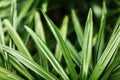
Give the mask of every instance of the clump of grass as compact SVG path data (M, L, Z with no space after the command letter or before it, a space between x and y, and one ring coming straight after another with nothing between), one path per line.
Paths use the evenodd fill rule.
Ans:
M61 27L60 28L56 26L54 22L47 16L46 12L48 11L47 8L49 2L50 1L46 0L40 3L43 4L39 10L36 9L39 4L39 0L32 8L31 5L34 4L34 0L24 1L23 0L24 5L22 9L18 11L17 1L15 0L11 0L10 2L4 1L3 0L0 4L7 2L6 3L3 7L7 8L9 9L10 8L5 6L10 6L11 10L8 10L12 13L10 14L5 14L8 16L3 16L4 18L1 17L0 22L0 79L5 80L27 80L25 79L34 80L44 80L42 79L51 80L100 80L98 79L107 80L119 80L120 76L120 66L119 68L120 62L120 54L119 56L120 50L120 16L117 20L114 26L113 25L114 29L111 33L111 37L106 38L106 29L109 29L107 23L107 16L108 12L105 1L103 4L101 11L101 17L100 21L99 30L96 30L93 18L94 9L95 5L94 7L89 9L88 13L86 16L86 21L84 26L79 20L79 18L76 13L76 9L72 7L72 9L70 9L71 15L65 15L62 21ZM72 25L72 29L75 34L74 35L70 35L70 31L69 26L71 21ZM57 40L53 43L53 48L47 44L51 42L49 40ZM72 38L75 35L77 40L69 38L68 39L69 34ZM48 40L47 41L47 37L50 35L54 36ZM71 40L74 40L78 47L72 43L73 41ZM51 32L46 32L46 28L49 31ZM30 12L29 15L25 13ZM118 3L117 1L114 2ZM83 3L85 3L84 0ZM30 11L28 10L31 9ZM25 23L24 21L25 18Z

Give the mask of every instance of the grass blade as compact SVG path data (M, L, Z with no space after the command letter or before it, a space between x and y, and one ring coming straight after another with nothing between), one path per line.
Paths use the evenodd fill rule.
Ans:
M29 73L27 69L20 63L19 62L17 59L11 56L9 56L10 58L10 60L9 60L12 65L13 66L14 66L16 70L28 79L30 80L34 80L33 76Z
M34 0L30 0L26 1L26 2L23 7L18 16L17 23L17 27L19 25L22 19L26 14L28 10L32 4Z
M45 35L42 23L40 16L38 12L35 12L35 17L34 15L35 19L35 31L38 36L39 36L45 43L46 41ZM41 61L41 65L45 67L44 68L48 69L48 63L47 59L43 53L40 53L42 52L38 49L40 48L37 48L40 55Z
M17 75L15 74L14 74L8 70L4 69L5 68L0 67L0 77L4 76L2 77L6 77L7 78L8 76L8 80L10 79L11 80L25 80L23 79ZM2 76L1 75L2 73Z
M31 29L26 26L25 27L26 29L32 37L35 42L39 48L44 54L48 59L52 65L58 73L59 74L63 77L64 80L69 80L69 79L65 72L62 68L57 60L54 56L52 52L48 49L45 43L34 33Z
M96 49L96 60L95 61L97 62L102 54L102 53L104 46L104 31L106 20L106 14L107 12L105 2L103 2L102 15L100 25L100 27L98 39Z
M86 80L88 76L89 71L88 73L90 66L91 59L92 53L92 45L93 31L93 26L92 15L92 11L90 8L88 15L85 27L84 36L83 50L82 53L82 65L83 63L82 68L82 80Z
M104 70L108 63L111 59L114 54L115 50L119 47L120 41L120 25L119 27L115 33L114 32L113 36L111 36L110 40L107 46L99 60L92 73L90 79L93 80L94 80L98 79ZM97 73L97 74L96 75L96 73Z
M62 23L60 30L63 40L65 41L67 36L68 23L68 19L69 21L68 16L65 16ZM62 51L60 49L58 43L56 46L56 50L55 55L59 62L61 61L62 55Z
M19 35L17 33L8 20L4 20L4 22L7 27L7 29L9 33L16 45L18 49L32 60L33 60L29 52L25 46Z
M78 53L74 47L70 42L70 41L67 40L66 43L68 47L70 50L71 54L70 54L72 58L79 67L80 67L81 63L81 61L80 57Z
M11 3L11 7L10 20L14 28L16 29L16 25L17 17L17 5L16 0L12 0Z
M34 71L35 72L42 77L48 80L50 79L51 80L60 80L57 78L52 74L43 68L33 61L26 56L27 55L22 54L19 52L13 49L6 46L0 45L0 47L6 51L11 55L16 58L17 58L18 62L19 61L27 67Z
M59 31L55 25L49 18L46 14L42 12L44 17L47 22L49 26L49 27L54 35L59 45L59 46L61 49L66 62L68 68L70 72L70 77L71 75L72 80L77 80L78 77L74 67L74 64L71 58L69 48L68 50L67 46L64 41Z
M72 18L72 19L74 27L77 37L79 43L82 49L84 36L83 34L82 27L80 24L76 14L74 10L74 9L71 10Z

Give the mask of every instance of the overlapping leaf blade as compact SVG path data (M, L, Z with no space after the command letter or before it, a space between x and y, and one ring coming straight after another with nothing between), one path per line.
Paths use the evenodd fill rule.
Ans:
M32 37L35 42L40 50L41 50L48 59L52 65L58 73L59 74L64 78L62 79L69 80L68 76L67 75L57 60L54 56L52 52L49 50L44 42L45 41L41 41L43 40L39 38L31 29L26 26L25 27L26 29Z
M88 15L85 27L84 36L84 41L83 45L82 58L81 56L82 60L82 66L81 70L82 72L81 71L82 80L86 80L88 77L88 76L90 65L92 53L92 45L93 31L93 26L92 15L92 11L90 8Z
M78 78L76 71L74 67L74 64L71 58L70 53L70 52L62 37L58 29L55 25L49 18L46 14L42 12L44 17L46 20L49 26L49 27L54 35L59 45L59 46L61 49L65 60L68 68L70 72L70 77L71 75L72 80L77 80Z
M0 67L0 77L4 76L3 77L4 79L7 78L5 79L12 80L18 80L16 79L20 80L24 80L24 79L15 74L14 74L8 70L7 70L4 68Z
M91 80L95 80L99 78L105 68L111 59L114 54L116 50L119 46L120 42L120 24L119 27L116 31L111 37L108 44L103 53L99 60L92 73L90 78ZM96 75L96 73L97 73L97 74Z
M42 77L46 79L55 80L59 80L59 79L49 72L40 66L35 62L28 58L26 55L22 54L19 52L13 49L6 46L0 45L1 48L6 51L11 55L16 58L18 58L16 59L27 67L34 71L35 72Z
M102 15L100 25L99 35L98 38L96 50L96 55L95 53L96 57L96 62L97 62L102 54L102 53L104 46L104 31L106 20L106 12L107 14L105 2L103 2Z
M23 42L18 34L15 30L7 19L5 20L4 21L4 22L7 27L7 29L10 35L15 43L17 47L21 52L27 56L32 60L32 58L29 52L25 46Z
M60 30L63 40L65 41L67 36L68 24L68 20L69 20L68 16L65 16L62 23ZM59 62L60 60L61 62L62 56L62 52L58 44L56 46L56 50L55 55Z

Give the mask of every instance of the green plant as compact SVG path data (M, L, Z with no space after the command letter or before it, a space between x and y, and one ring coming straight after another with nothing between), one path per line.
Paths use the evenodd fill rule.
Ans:
M101 10L101 15L100 26L99 33L97 28L97 31L94 24L93 15L94 7L89 9L89 10L85 24L85 28L79 21L79 18L77 17L76 10L72 7L71 11L71 15L66 15L63 19L62 24L60 28L56 26L52 20L46 15L48 3L48 0L44 0L42 3L41 7L40 12L37 11L37 7L39 3L39 0L35 3L34 0L23 1L24 5L20 12L18 11L17 4L18 2L15 0L10 0L10 2L8 1L1 1L1 3L0 4L5 3L3 7L8 8L8 10L10 5L11 7L10 15L5 11L3 12L7 14L5 16L4 14L0 20L0 79L3 80L27 80L25 79L34 80L74 80L96 80L100 79L105 80L119 80L120 76L120 41L120 16L117 20L113 30L110 37L111 38L107 37L107 42L105 37L106 32L105 32L107 28L109 28L107 29L112 28L107 25L107 11L106 4L107 3L103 2L103 6ZM73 30L76 34L77 40L69 38L68 39L68 35L73 36L74 36L74 34L70 35L69 24L71 27L70 23L70 19L73 25ZM46 38L50 35L55 36L47 40L48 39ZM76 44L72 44L72 40L74 40ZM30 6L34 3L36 4L32 7ZM117 5L120 2L116 0ZM26 15L27 11L28 12L30 13ZM19 13L17 17L17 12L19 12ZM95 14L98 16L99 18L99 14ZM50 46L52 44L56 44L52 46ZM29 11L30 7L32 9ZM47 23L49 25L44 25ZM48 45L50 42L51 44L49 45ZM3 18L8 17L5 19ZM50 41L49 40L52 40L52 42ZM84 0L83 3L85 3ZM48 26L47 28L45 27Z

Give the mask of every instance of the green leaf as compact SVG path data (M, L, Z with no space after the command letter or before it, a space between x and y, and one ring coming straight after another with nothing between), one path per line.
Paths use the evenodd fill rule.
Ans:
M96 55L95 53L96 57L96 60L95 61L97 62L102 54L104 46L104 31L106 20L106 16L107 12L105 2L103 2L102 15L100 24L100 28L99 32L98 39L96 46Z
M25 27L26 29L32 37L35 42L40 50L41 50L48 59L52 65L58 73L59 74L63 77L64 80L69 80L68 76L67 75L57 60L54 56L52 52L49 50L44 42L45 41L41 41L43 40L39 38L31 29L26 26Z
M62 23L60 30L63 40L65 41L67 36L68 24L69 19L68 16L65 16ZM57 42L56 48L55 55L59 62L61 61L62 57L62 52L60 48L59 47L58 43Z
M72 18L72 19L74 27L77 37L79 43L82 49L84 36L83 34L82 27L80 24L74 9L71 10Z
M45 35L42 23L40 16L38 12L35 12L35 31L38 36L41 37L42 40L46 42Z
M10 62L15 69L24 76L30 80L34 80L33 76L29 73L27 69L15 58L11 56L9 56L10 58L9 62Z
M17 75L15 74L14 74L8 70L7 70L4 68L0 67L0 77L4 79L11 80L25 80L23 79Z
M12 0L11 3L11 8L10 17L10 21L15 29L16 29L17 16L17 5L16 0Z
M88 15L85 27L84 36L84 41L83 45L82 58L81 56L82 60L82 67L81 71L82 69L82 75L81 73L82 79L82 80L86 80L88 77L88 76L90 65L92 53L92 46L93 32L93 24L92 15L92 11L90 8Z
M49 26L49 27L54 35L59 45L60 49L61 49L65 60L68 68L70 72L70 77L71 75L72 80L77 80L78 78L77 74L74 67L74 64L71 58L70 53L70 52L62 37L58 29L55 25L49 18L46 14L42 12L44 17L47 22Z
M119 27L116 31L111 37L108 44L103 53L99 60L92 73L90 77L91 80L97 80L100 76L109 62L114 54L116 50L119 46L120 42L120 25ZM96 75L96 73L97 73L97 74Z
M79 67L80 67L81 63L81 59L80 56L74 47L70 42L71 41L67 40L66 43L68 47L69 48L71 53L70 54L72 58Z
M33 2L35 1L33 0L27 0L23 7L22 8L22 9L19 14L18 16L17 23L17 27L19 25L23 17L25 16Z
M5 18L4 23L7 27L7 29L10 35L15 43L17 47L21 52L27 56L32 60L33 60L29 52L23 42L20 37L16 31L12 26L8 20L6 19Z
M14 57L20 62L30 69L35 72L42 77L47 80L59 80L59 79L49 72L37 64L37 63L30 59L25 55L13 49L6 46L0 45L1 48L7 52L12 56Z

